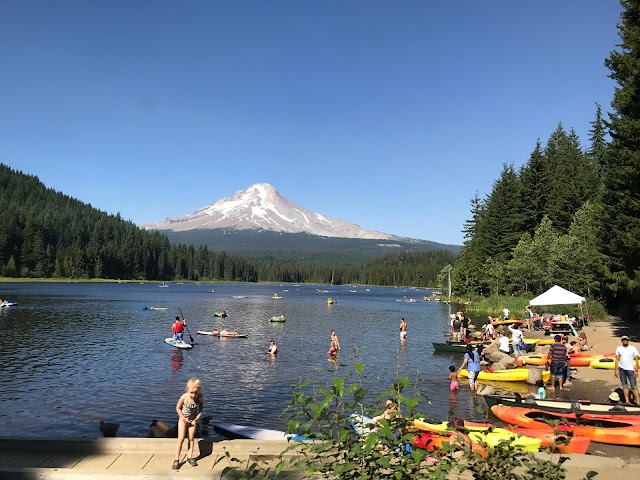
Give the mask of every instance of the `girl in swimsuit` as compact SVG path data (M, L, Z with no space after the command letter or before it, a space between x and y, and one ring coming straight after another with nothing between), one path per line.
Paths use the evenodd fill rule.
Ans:
M199 379L192 378L187 383L185 392L179 399L176 405L176 411L179 417L178 426L178 439L175 457L172 468L176 470L180 468L180 464L181 450L184 441L188 434L188 456L186 462L193 466L197 466L197 461L193 458L194 442L197 421L202 417L204 397L201 391L201 383Z

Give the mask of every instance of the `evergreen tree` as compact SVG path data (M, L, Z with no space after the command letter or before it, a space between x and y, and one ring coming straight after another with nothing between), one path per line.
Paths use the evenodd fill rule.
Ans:
M476 235L479 241L477 247L480 255L485 259L491 257L500 263L506 263L525 229L524 199L522 185L512 165L505 164L499 178L494 184L491 194L487 200L482 216L481 221L478 225Z
M523 207L524 211L524 221L526 230L531 236L535 229L540 223L547 209L549 179L550 175L548 163L543 154L539 138L534 149L527 163L522 169L520 176L523 189L523 194L525 199Z
M489 237L483 237L477 233L482 222L483 214L485 207L485 202L479 198L477 191L471 201L471 219L464 222L463 233L465 238L463 248L459 256L452 274L452 282L455 290L461 293L481 293L479 280L482 275L483 266L485 259L483 252L488 251L489 246L481 243L490 241Z
M640 182L640 2L633 0L621 0L623 9L618 27L621 40L618 50L612 51L604 63L610 70L610 77L617 82L612 106L615 111L610 115L609 130L612 141L605 157L603 168L604 191L603 196L603 246L608 258L608 266L612 273L612 282L610 289L620 302L632 301L632 295L637 295L640 281Z
M560 123L557 128L550 137L545 150L545 156L549 164L549 183L545 193L548 197L546 212L556 228L563 233L567 232L571 223L573 215L582 205L585 201L591 198L596 191L598 183L593 170L581 150L578 138L574 131L567 134Z
M589 136L590 146L587 152L587 157L590 163L595 176L602 182L602 167L607 149L608 145L606 139L606 135L607 131L605 122L602 116L602 110L600 105L596 102L596 117L591 123L592 127L589 131Z

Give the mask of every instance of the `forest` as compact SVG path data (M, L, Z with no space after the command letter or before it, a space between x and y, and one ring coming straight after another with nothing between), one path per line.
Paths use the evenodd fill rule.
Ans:
M452 275L453 288L459 294L498 295L538 294L556 284L585 296L604 301L610 309L629 310L640 301L640 247L640 2L624 2L619 27L621 42L604 62L616 84L611 112L605 118L600 105L596 105L586 148L582 148L574 131L567 131L560 123L544 144L538 139L526 163L518 170L511 164L505 164L490 193L483 199L477 194L471 200L470 217L463 229L465 241Z
M0 164L0 249L0 276L19 278L56 278L150 280L203 280L257 282L355 283L359 284L433 286L439 271L446 265L455 262L455 254L445 250L390 254L364 262L358 257L350 259L344 253L336 254L334 263L296 260L283 261L271 254L249 259L219 251L213 251L204 246L171 243L166 236L157 232L147 232L119 215L110 215L43 185L37 177L15 171L6 165ZM332 252L323 252L323 256L330 256Z

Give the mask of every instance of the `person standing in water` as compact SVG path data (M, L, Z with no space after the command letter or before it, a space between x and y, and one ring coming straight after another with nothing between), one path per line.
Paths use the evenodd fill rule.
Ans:
M467 370L470 388L475 394L477 391L477 378L481 370L480 358L478 352L474 350L473 346L469 344L466 349L463 362L457 372L458 375L462 369L467 365Z
M402 339L406 339L407 335L407 327L408 329L407 323L406 323L404 318L401 318L400 325L400 338Z
M335 351L340 351L341 349L338 337L334 329L332 329L331 334L331 347L333 347L337 350Z
M450 391L457 391L459 388L458 379L456 369L454 365L449 366L450 373L448 377L450 381Z
M178 439L176 447L176 451L172 469L176 470L180 468L180 460L182 447L186 437L188 440L188 451L186 463L194 467L198 464L193 456L194 444L194 440L197 422L201 418L203 413L204 397L201 391L201 383L199 379L192 378L187 383L185 392L179 399L176 405L176 411L179 417L178 426Z

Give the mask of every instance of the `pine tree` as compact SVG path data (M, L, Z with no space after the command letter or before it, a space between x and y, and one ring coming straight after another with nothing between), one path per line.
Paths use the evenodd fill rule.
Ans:
M493 257L494 261L505 263L509 258L512 250L518 243L522 234L525 230L525 223L524 202L522 185L512 165L505 164L499 178L494 184L492 192L487 200L481 221L477 227L477 236L481 243L479 250L482 258Z
M602 167L607 149L608 145L606 138L606 127L605 122L602 116L602 110L600 105L596 102L596 117L591 123L592 127L589 131L589 136L590 146L587 152L587 157L591 165L592 170L601 183L602 181Z
M604 191L603 198L604 211L603 218L603 246L608 257L608 263L614 282L611 286L612 291L617 292L620 301L631 300L630 295L636 294L640 288L640 186L640 2L633 0L620 0L623 8L618 26L621 42L605 61L605 65L609 68L611 78L617 82L612 106L615 111L610 115L609 130L612 141L606 155L603 170Z
M538 139L536 146L527 163L522 169L520 175L525 200L524 205L524 220L526 230L532 235L535 229L540 223L547 209L548 190L550 173L547 161L543 154L540 140Z

